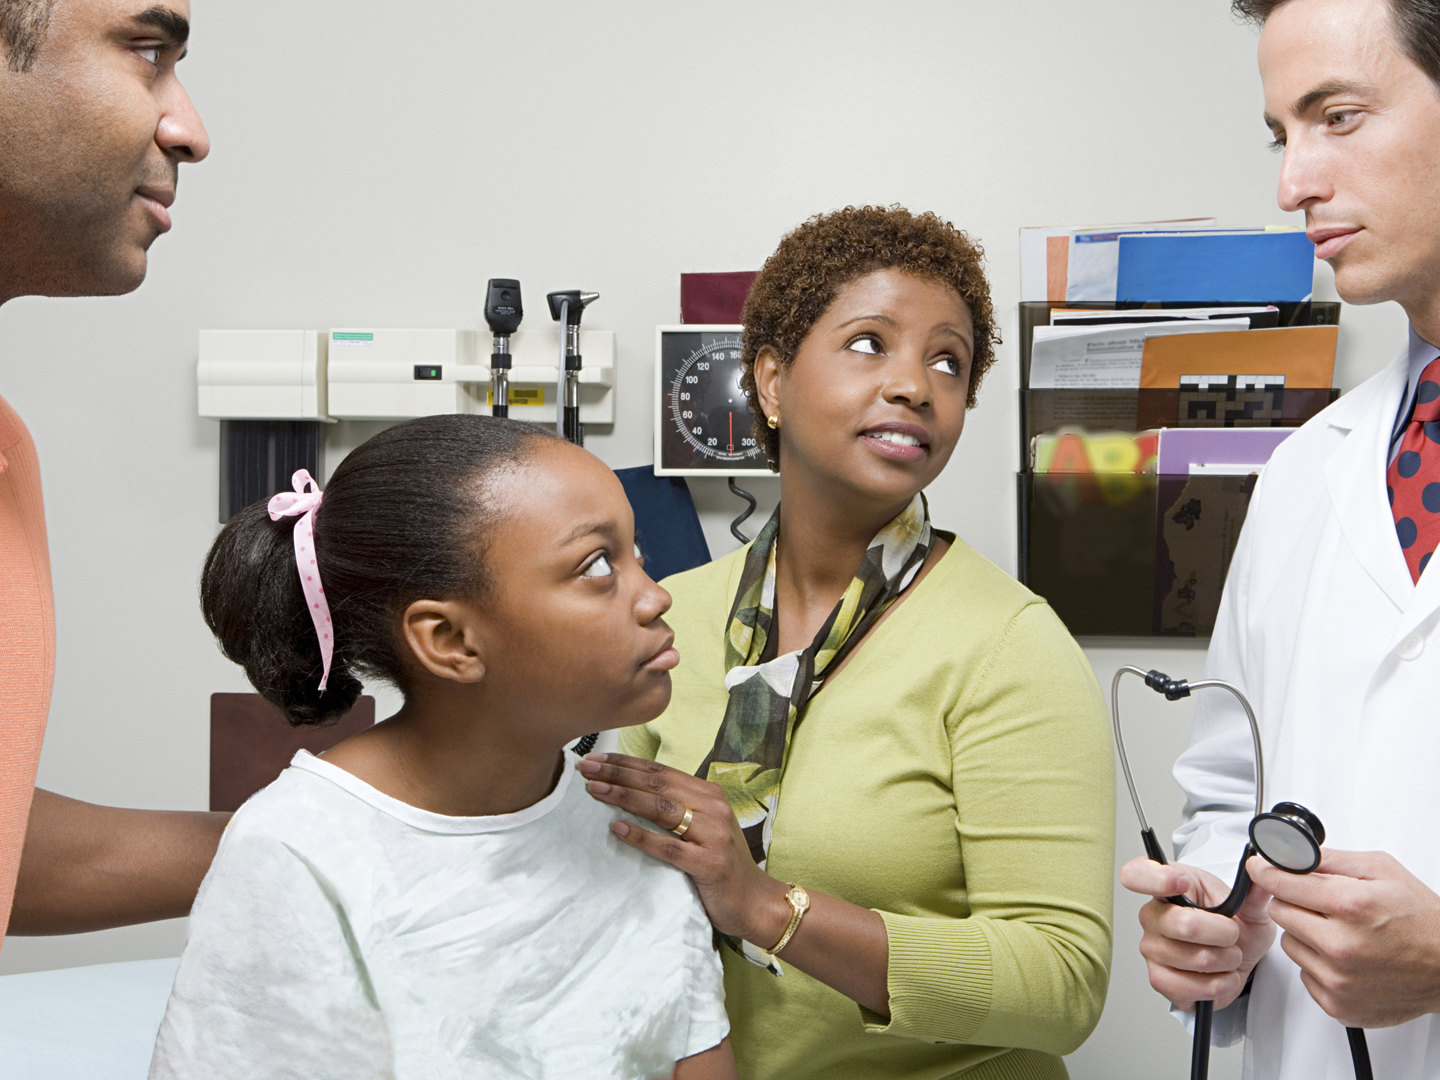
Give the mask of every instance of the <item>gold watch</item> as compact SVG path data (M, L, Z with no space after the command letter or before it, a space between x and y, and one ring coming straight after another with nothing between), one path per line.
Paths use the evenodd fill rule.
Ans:
M783 934L775 945L767 951L767 956L773 961L791 939L798 928L804 915L811 905L809 895L803 887L788 882L788 890L784 897L793 911Z

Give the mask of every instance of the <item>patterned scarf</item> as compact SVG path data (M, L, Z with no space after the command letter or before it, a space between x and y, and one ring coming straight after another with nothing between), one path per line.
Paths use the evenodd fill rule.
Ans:
M775 624L776 552L780 513L778 507L749 550L728 625L726 651L728 706L714 746L695 774L720 785L737 817L757 865L765 868L789 742L810 700L821 687L826 672L835 667L909 585L927 558L934 543L926 500L918 493L909 505L871 540L856 576L807 649L776 656L778 641ZM761 948L725 935L724 941L752 962L781 974Z

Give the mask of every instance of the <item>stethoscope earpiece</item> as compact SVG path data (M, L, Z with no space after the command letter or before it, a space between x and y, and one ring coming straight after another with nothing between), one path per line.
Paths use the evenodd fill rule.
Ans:
M1309 874L1317 868L1321 859L1320 845L1325 841L1325 830L1318 817L1301 805L1291 802L1279 802L1267 813L1257 815L1252 819L1249 829L1250 840L1257 852L1271 864L1288 873L1299 875Z

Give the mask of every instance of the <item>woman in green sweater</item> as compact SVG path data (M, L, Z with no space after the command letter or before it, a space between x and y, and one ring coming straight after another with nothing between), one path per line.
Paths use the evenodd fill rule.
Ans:
M744 309L744 386L771 464L780 468L782 504L747 548L664 582L676 600L670 618L681 660L669 709L653 723L623 733L621 754L592 755L580 764L595 798L627 808L671 833L615 825L624 840L690 873L722 941L733 1048L745 1080L839 1077L845 1080L1047 1080L1067 1075L1062 1061L1094 1028L1106 994L1111 946L1114 768L1104 704L1086 659L1047 605L951 534L932 529L922 492L947 464L998 340L980 249L935 215L864 206L812 219L786 237L762 269Z

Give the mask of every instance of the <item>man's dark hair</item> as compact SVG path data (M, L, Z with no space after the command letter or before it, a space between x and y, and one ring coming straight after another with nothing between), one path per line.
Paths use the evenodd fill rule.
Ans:
M0 0L0 44L4 49L8 66L13 72L24 72L30 69L47 32L54 0Z
M1440 88L1440 0L1387 0L1400 49L1418 65L1436 85ZM1232 10L1237 16L1261 26L1271 14L1283 4L1294 0L1232 0Z

